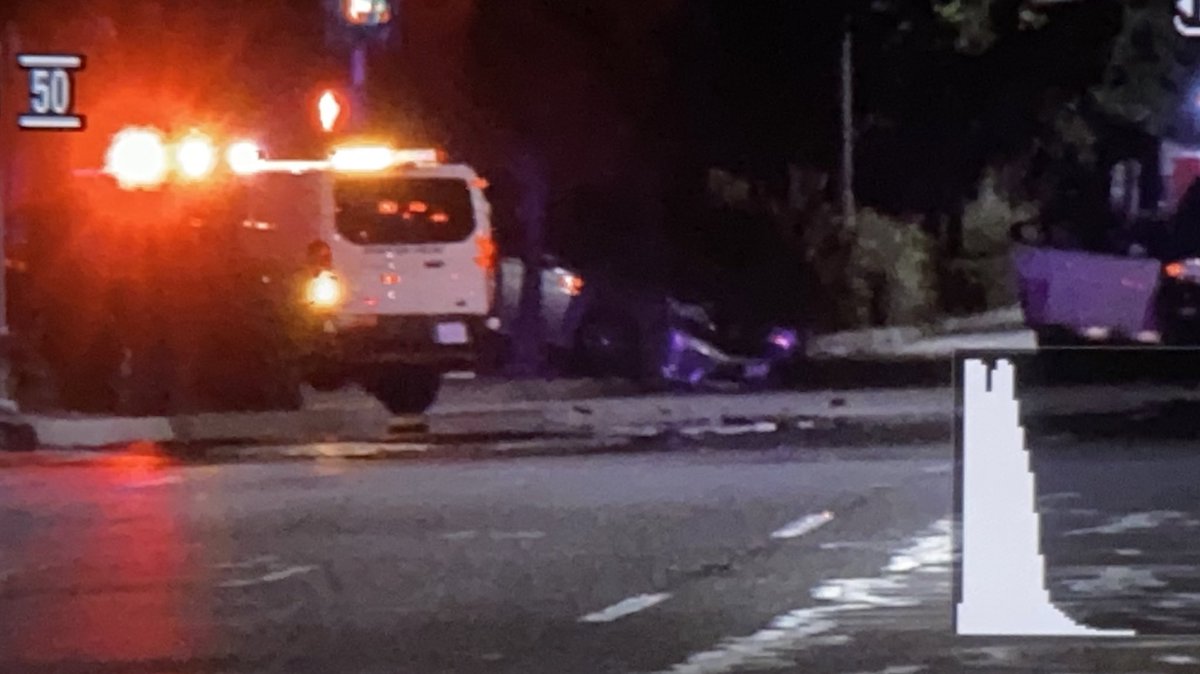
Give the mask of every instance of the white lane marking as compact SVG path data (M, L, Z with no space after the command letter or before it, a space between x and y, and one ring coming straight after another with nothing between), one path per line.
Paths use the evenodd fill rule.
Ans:
M1064 584L1073 592L1088 594L1093 593L1107 594L1112 593L1121 593L1128 590L1137 590L1164 587L1168 584L1158 579L1151 570L1125 567L1106 567L1094 578L1069 581Z
M1065 500L1073 500L1081 498L1081 494L1074 492L1061 492L1059 493L1054 493L1045 495L1039 498L1039 502L1053 502Z
M520 530L518 531L488 531L487 534L490 539L495 541L516 540L535 540L543 538L546 536L545 532L533 530ZM474 540L480 536L480 532L475 530L463 530L444 533L439 536L443 539L450 541L457 541Z
M671 595L667 593L659 593L655 594L644 594L628 598L597 612L588 614L580 618L579 622L592 623L600 623L611 622L656 605L668 599Z
M1134 530L1154 528L1169 521L1183 519L1185 514L1175 511L1153 511L1149 512L1135 513L1111 520L1107 525L1074 530L1067 532L1066 536L1075 536L1091 534L1101 534L1112 535L1124 533Z
M166 476L161 478L132 482L122 485L122 488L131 490L136 489L141 489L172 485L182 483L182 478L178 476Z
M651 438L656 437L665 433L667 429L649 425L641 425L639 426L622 426L612 427L609 431L611 435L628 437Z
M950 463L942 463L940 464L926 467L921 471L927 474L948 474L952 472L954 466Z
M791 522L771 534L771 538L776 539L788 539L798 537L810 532L828 523L834 518L834 514L830 511L824 511L820 513L811 514L798 519Z
M1190 656L1182 655L1169 654L1167 655L1159 656L1156 660L1163 663L1173 665L1191 665L1200 664L1200 660Z
M1115 552L1118 556L1130 557L1140 556L1144 553L1140 550L1136 549L1116 549Z
M540 531L513 531L509 532L503 531L492 531L488 533L492 540L535 540L544 538L546 534Z
M688 427L681 429L681 433L686 436L693 437L707 435L734 436L755 433L775 433L778 429L778 424L771 422L761 421L748 424Z
M923 665L903 665L901 666L889 666L882 670L875 672L862 672L858 674L915 674L929 668Z
M227 588L232 588L245 587L262 584L267 584L281 581L291 577L315 571L317 567L313 566L295 566L289 568L269 573L257 578L228 581L220 584L220 587Z
M960 656L968 666L976 667L980 665L999 664L1006 666L1019 662L1023 659L1023 654L1020 648L1015 646L985 646L976 648L964 649L959 652Z
M777 617L764 628L748 636L725 639L711 650L693 654L686 661L666 670L670 674L723 674L743 670L747 664L768 662L788 664L787 653L821 646L842 645L852 640L845 634L825 634L839 628L841 618L876 607L908 607L922 602L897 595L907 590L903 580L929 568L937 568L948 574L953 557L950 535L952 523L949 519L937 522L927 531L909 541L909 545L894 554L879 576L873 578L837 579L823 583L811 591L815 599L836 603L829 605L797 609ZM925 565L912 570L909 560L916 560ZM894 568L911 570L907 571L890 571Z
M1171 595L1171 599L1158 601L1153 604L1156 607L1168 609L1179 609L1186 608L1200 604L1200 594L1192 593L1183 593L1179 594Z
M874 578L835 579L813 589L811 593L814 599L839 602L846 605L869 607L880 607L901 608L919 606L922 602L916 598L896 596L904 587L903 583L897 578L882 577Z
M947 544L948 539L933 537L920 538L910 547L894 555L886 569L890 573L902 573L927 568L949 565L952 560L952 551Z
M828 542L819 544L819 548L823 550L886 550L886 546L879 543L863 542L843 541L841 542Z

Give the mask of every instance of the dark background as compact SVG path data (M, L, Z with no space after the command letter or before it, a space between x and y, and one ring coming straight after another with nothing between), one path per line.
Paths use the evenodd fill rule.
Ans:
M705 189L709 169L719 168L748 181L761 196L785 198L790 165L820 177L817 195L829 209L836 206L839 153L839 55L844 20L851 16L855 30L856 188L860 205L923 221L933 230L958 218L987 166L1005 165L1013 177L1008 189L1072 214L1102 207L1104 163L1124 154L1146 155L1159 134L1189 135L1195 125L1190 109L1174 123L1152 124L1136 114L1117 116L1087 96L1098 86L1123 92L1163 85L1146 97L1161 112L1191 95L1192 71L1157 36L1129 36L1132 14L1156 3L1112 0L1064 4L1037 30L1024 29L1018 18L1030 3L1007 0L980 2L991 36L978 47L970 30L938 18L939 1L842 2L651 0L635 3L574 0L403 0L390 42L373 48L370 72L372 125L403 144L436 144L476 166L492 181L500 228L517 231L513 211L523 183L509 159L531 153L543 165L550 248L579 264L610 266L623 273L693 288L744 286L748 293L778 297L776 312L825 312L801 290L812 286L811 261L785 245L767 214L714 208ZM91 61L79 84L79 107L90 116L89 133L20 138L18 202L55 198L47 188L64 164L96 164L110 131L137 119L162 124L191 114L255 132L278 154L311 155L325 142L315 132L313 101L321 86L346 83L349 55L327 41L327 17L318 1L182 2L9 2L1 11L18 20L26 48L85 52ZM1097 138L1101 161L1086 165L1055 120L1065 114L1081 117ZM811 225L803 213L787 225L798 232Z

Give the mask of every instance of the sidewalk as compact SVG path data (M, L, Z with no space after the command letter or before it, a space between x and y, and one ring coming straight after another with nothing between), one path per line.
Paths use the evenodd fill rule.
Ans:
M1025 329L1020 307L1011 307L972 316L944 319L927 326L894 327L832 333L815 337L809 345L808 356L816 358L833 358L853 356L950 357L956 349L985 348L1028 349L1036 347L1032 332Z
M650 395L639 393L637 386L624 381L562 380L447 379L439 402L425 418L392 418L374 399L353 388L331 393L307 392L304 410L296 412L202 414L176 417L128 418L73 416L30 416L42 447L100 447L124 445L133 442L320 442L334 439L380 440L397 426L419 427L434 433L461 434L516 433L652 433L661 428L719 426L731 420L815 418L904 422L951 418L953 398L949 388L949 361L955 349L1034 349L1032 334L1012 326L1022 318L1016 307L977 316L947 320L922 328L894 328L824 335L813 340L809 353L814 359L807 384L827 390L734 394ZM862 386L888 386L888 379L892 387L873 391ZM1111 400L1115 394L1106 388L1101 398ZM899 378L883 377L894 369Z

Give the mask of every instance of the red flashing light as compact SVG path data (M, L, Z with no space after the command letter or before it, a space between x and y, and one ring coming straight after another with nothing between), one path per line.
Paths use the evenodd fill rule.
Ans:
M331 89L326 89L320 96L317 103L318 120L323 131L328 133L334 131L341 126L349 106L340 94Z
M478 254L475 259L476 264L485 270L489 271L494 270L496 263L497 250L493 239L490 234L480 234L476 239Z
M389 0L342 0L342 12L345 19L354 26L373 26L387 24L392 20L392 12Z

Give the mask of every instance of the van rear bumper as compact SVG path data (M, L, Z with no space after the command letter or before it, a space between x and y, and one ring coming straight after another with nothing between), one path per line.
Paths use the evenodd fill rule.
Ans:
M428 366L443 371L473 368L498 337L497 333L487 327L487 315L442 315L380 316L374 317L374 324L364 324L361 320L352 322L331 320L323 322L314 337L311 353L314 359L325 364L349 368L388 364ZM443 343L439 336L439 325L460 326L465 327L467 341L463 343Z

